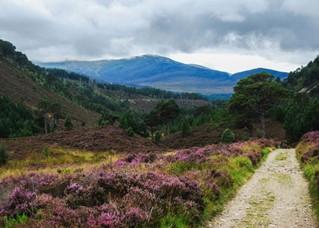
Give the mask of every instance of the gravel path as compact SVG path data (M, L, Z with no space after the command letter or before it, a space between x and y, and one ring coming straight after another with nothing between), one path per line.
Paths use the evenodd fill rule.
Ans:
M282 228L303 227L305 228L318 227L311 208L311 202L308 190L308 185L302 174L296 157L295 150L291 149L287 150L279 149L270 154L266 161L256 172L246 185L242 187L236 196L226 207L223 213L207 225L207 227L226 228L234 227L238 228L259 227L257 228L268 227L277 227Z

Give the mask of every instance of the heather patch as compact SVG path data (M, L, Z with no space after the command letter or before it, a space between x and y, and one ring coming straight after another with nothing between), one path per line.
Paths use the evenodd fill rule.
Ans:
M173 152L168 154L128 154L116 161L103 164L93 169L84 169L77 172L55 172L54 174L34 173L8 177L1 180L1 186L6 186L7 197L0 203L1 207L2 224L7 220L14 221L22 215L29 217L23 222L34 227L113 227L186 226L195 227L221 210L222 206L249 177L265 155L262 151L264 147L274 145L272 141L264 141L256 140L225 145L210 145L201 148L197 147Z
M301 166L304 172L305 177L308 179L309 183L310 192L312 197L312 203L316 213L319 218L319 131L312 131L314 132L309 132L304 135L296 148L297 154L298 159L300 160Z

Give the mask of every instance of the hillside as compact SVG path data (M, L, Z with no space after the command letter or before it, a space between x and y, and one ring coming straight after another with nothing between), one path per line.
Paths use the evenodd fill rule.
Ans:
M21 102L31 109L37 109L40 102L44 100L48 101L52 103L57 103L61 105L61 110L64 115L69 115L75 120L81 122L85 122L89 126L95 125L99 117L99 114L84 108L74 103L68 99L54 92L44 88L41 84L31 78L36 74L24 66L18 65L14 61L10 61L2 55L0 55L0 96L6 96L16 102ZM42 75L37 75L40 77Z
M301 93L305 93L318 96L319 94L319 57L316 58L316 59L310 62L304 67L299 68L295 71L290 73L286 81L286 85L290 88L295 90L296 91Z
M86 75L96 80L106 82L115 83L138 86L150 86L166 90L178 92L193 92L207 95L216 94L227 94L232 93L233 87L239 80L252 74L266 72L282 79L286 77L287 73L261 68L242 72L232 75L226 72L214 70L199 65L189 64L184 64L162 56L145 55L127 59L91 61L70 61L50 63L39 63L40 66L51 68L58 68Z
M125 112L131 109L141 112L148 112L162 99L176 99L182 107L189 108L196 106L206 105L207 101L201 95L188 93L179 94L152 88L137 88L120 85L103 83L97 83L89 78L78 74L57 69L47 69L41 68L31 63L23 53L16 51L16 48L9 42L0 40L0 81L1 85L0 92L0 96L5 96L17 103L22 103L31 110L38 112L42 111L40 107L40 103L57 104L61 109L58 114L58 118L63 120L68 116L75 122L75 126L85 125L86 126L96 126L101 115L107 115L117 118ZM43 120L38 120L41 129L43 125ZM63 121L58 121L56 126L62 126ZM39 112L37 118L41 118Z

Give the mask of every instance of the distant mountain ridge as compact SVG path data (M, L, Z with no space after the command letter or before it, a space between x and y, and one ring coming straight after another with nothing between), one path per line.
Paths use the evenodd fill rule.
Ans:
M234 85L241 79L250 75L263 72L269 73L281 79L287 78L289 73L277 71L270 69L259 68L238 73L233 74L208 68L203 66L192 64L185 64L166 57L151 55L144 55L126 59L110 60L88 61L67 61L47 63L38 63L38 65L48 68L58 68L77 73L89 76L89 77L98 81L128 85L143 86L149 86L161 89L177 92L193 92L207 95L214 94L227 94L232 93Z
M286 78L288 77L288 73L286 72L282 72L270 69L262 68L257 68L255 69L239 72L231 75L238 80L242 79L251 75L263 72L269 73L270 74L281 79L281 80Z

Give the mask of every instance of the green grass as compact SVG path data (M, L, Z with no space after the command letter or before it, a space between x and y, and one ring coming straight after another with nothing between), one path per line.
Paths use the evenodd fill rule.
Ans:
M72 171L80 168L85 169L86 167L95 166L100 164L104 164L116 161L120 157L112 152L94 152L83 150L71 149L56 147L45 147L40 151L29 154L29 156L22 160L9 160L6 165L0 167L0 179L9 176L13 176L22 175L30 171L45 172L71 173Z
M18 215L14 217L4 217L4 227L7 228L13 228L17 226L17 225L26 224L28 220L28 216L24 214L20 214L22 215Z
M178 215L174 215L168 214L160 220L160 227L163 228L184 228L188 227L189 222L185 217Z
M169 164L167 168L169 173L175 175L180 175L186 172L186 171L195 170L199 170L203 169L203 164L199 164L192 162L176 162Z

